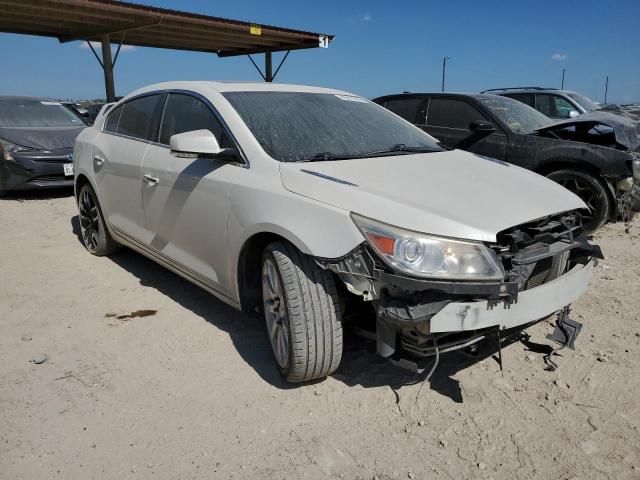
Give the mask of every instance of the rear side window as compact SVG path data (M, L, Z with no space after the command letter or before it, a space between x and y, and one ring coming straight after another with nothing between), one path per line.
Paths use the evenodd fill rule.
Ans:
M399 98L395 99L387 100L384 105L387 109L408 121L412 123L415 123L418 111L425 99L419 98Z
M448 99L432 98L429 102L427 118L427 125L432 126L462 129L468 130L470 122L487 120L485 116L479 112L476 108L466 102L460 100Z
M119 106L111 112L108 116L104 127L104 131L115 133L117 130L118 123L122 109L122 106Z
M535 107L534 99L532 94L524 93L513 93L504 95L503 96L517 100L528 105L532 107Z
M162 95L151 95L135 99L124 104L117 127L117 133L139 139L155 141L157 121L161 104Z

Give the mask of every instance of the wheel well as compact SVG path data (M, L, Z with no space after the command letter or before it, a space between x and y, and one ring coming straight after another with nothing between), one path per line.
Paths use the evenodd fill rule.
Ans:
M241 249L238 261L238 283L240 303L243 311L248 313L254 310L256 306L260 304L261 287L260 278L260 272L262 259L262 255L266 246L273 242L287 240L279 235L268 232L263 232L254 235L247 240Z
M80 192L80 191L84 185L90 183L90 182L86 176L82 174L78 175L78 176L76 180L75 187L75 194L76 198L77 198Z
M597 167L587 163L578 163L568 160L559 159L551 161L540 166L534 171L537 173L545 176L556 170L569 169L579 171L590 174L597 178L602 184L609 196L611 206L609 214L609 218L615 218L616 206L616 196L611 184L603 176L601 172Z
M601 179L602 178L601 171L596 167L590 164L573 162L569 160L553 160L538 167L535 171L537 173L545 176L556 170L565 169L579 170L596 176Z

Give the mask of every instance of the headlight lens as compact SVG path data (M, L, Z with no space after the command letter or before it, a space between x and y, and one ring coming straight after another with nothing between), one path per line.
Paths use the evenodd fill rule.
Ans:
M351 217L371 246L392 268L411 275L428 278L448 280L504 280L504 270L495 252L479 242L456 240L418 233L392 226L352 213Z
M34 149L14 144L6 140L0 138L0 153L2 154L2 158L7 161L14 161L12 153L24 151L34 150Z

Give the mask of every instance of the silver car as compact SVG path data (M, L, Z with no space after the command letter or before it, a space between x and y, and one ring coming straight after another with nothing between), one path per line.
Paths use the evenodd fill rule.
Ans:
M303 86L250 83L174 82L144 87L121 100L78 136L74 152L75 182L82 236L87 249L95 255L109 255L121 244L138 251L239 309L263 314L278 369L287 380L297 382L325 377L339 368L342 352L343 325L352 324L358 332L377 340L378 353L399 363L409 364L450 349L469 345L498 332L518 332L570 304L586 290L597 248L588 243L573 212L586 206L579 198L556 183L531 172L500 161L442 147L434 138L375 103L343 91Z

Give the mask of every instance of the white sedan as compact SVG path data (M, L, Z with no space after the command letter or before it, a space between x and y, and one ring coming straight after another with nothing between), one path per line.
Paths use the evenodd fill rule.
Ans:
M74 152L75 180L82 236L87 249L95 255L108 255L123 244L154 260L240 310L262 313L278 367L285 379L295 382L325 377L337 369L341 360L343 322L354 322L360 331L377 340L378 352L399 362L415 360L475 342L498 330L518 331L564 307L586 291L596 249L588 243L573 212L586 206L577 196L555 183L529 171L496 160L442 147L435 139L389 111L357 95L338 90L301 86L250 83L172 82L141 88L121 100L78 136Z

